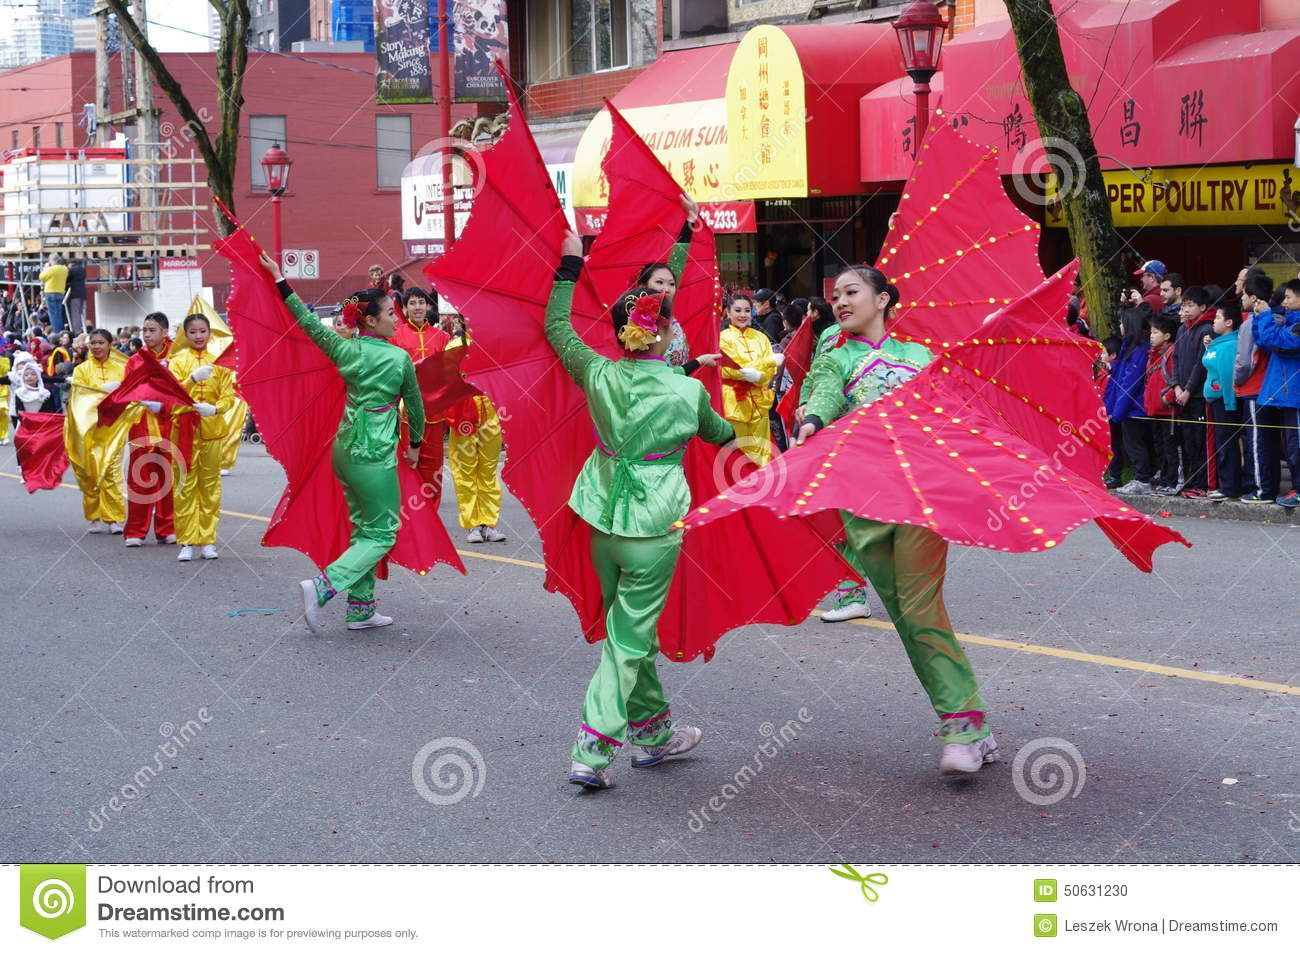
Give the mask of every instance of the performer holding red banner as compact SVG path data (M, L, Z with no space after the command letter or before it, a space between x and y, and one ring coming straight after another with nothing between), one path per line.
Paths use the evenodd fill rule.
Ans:
M434 296L420 288L412 288L405 294L403 315L399 319L391 342L406 351L416 366L426 359L443 353L451 339L449 335L430 321L429 317L436 314L437 302ZM426 426L417 467L431 505L437 510L441 497L446 425L444 420L426 417Z
M125 510L122 488L121 456L128 429L126 422L120 420L109 426L100 426L98 420L98 403L119 387L125 374L126 357L113 348L112 333L98 327L89 334L90 357L73 371L64 431L67 455L83 495L83 513L89 524L88 533L122 533L124 528Z
M129 434L127 477L127 517L123 544L128 547L140 547L152 528L157 543L175 544L172 459L164 450L164 443L169 443L172 429L171 414L165 410L161 401L146 399L138 403ZM141 329L144 348L127 361L127 374L146 360L146 353L166 367L171 342L168 336L169 321L165 313L155 312L144 316Z

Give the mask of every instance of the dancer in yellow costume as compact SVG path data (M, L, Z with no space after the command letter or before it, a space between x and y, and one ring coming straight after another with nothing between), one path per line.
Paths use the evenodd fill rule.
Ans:
M456 415L459 419L452 420L449 432L448 456L456 494L460 525L468 531L466 539L471 544L506 541L506 536L497 529L501 508L502 487L497 469L502 447L501 426L494 407L488 397L479 395L467 401L473 411ZM447 348L466 346L467 340L463 331L453 337Z
M248 413L247 403L239 397L237 389L234 403L223 414L226 437L224 438L220 464L220 475L225 477L234 469L242 440L242 436ZM206 349L214 360L222 355L233 343L233 332L208 301L201 296L195 295L186 315L201 314L208 320L211 333ZM172 348L173 355L184 351L188 345L183 335L177 337ZM236 384L238 379L232 377Z
M123 490L122 456L130 426L128 415L122 415L113 426L99 427L97 411L100 401L120 385L124 377L127 358L112 347L112 333L98 327L90 332L89 343L90 357L75 368L71 378L71 389L64 425L64 437L69 461L83 496L83 511L91 533L122 533L126 514Z
M0 446L8 445L9 441L9 429L10 421L9 408L10 390L9 375L11 368L10 359L6 356L0 354Z
M750 299L737 295L728 300L725 313L730 325L720 333L721 352L737 366L722 365L724 416L734 426L738 446L758 465L766 464L772 454L769 413L775 397L770 385L781 363L780 356L773 353L770 339L761 331L750 326L752 318Z
M175 530L180 547L178 561L192 561L193 547L200 546L203 559L218 559L216 544L221 498L221 458L227 427L225 414L235 402L232 371L214 363L215 358L207 346L211 333L209 319L201 313L188 315L184 322L185 347L170 358L168 368L190 395L201 418L194 442L191 463L187 473L178 463L174 483Z

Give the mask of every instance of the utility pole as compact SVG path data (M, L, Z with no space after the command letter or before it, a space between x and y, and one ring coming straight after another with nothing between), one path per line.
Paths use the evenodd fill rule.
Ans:
M440 122L443 146L442 151L442 203L444 227L443 254L449 252L455 238L453 169L452 158L451 126L453 89L451 44L453 32L450 25L449 8L450 0L432 0L440 5L438 22L440 35L439 50L440 82Z
M149 210L158 207L158 192L150 186L157 181L161 168L157 163L160 143L157 113L154 106L152 70L144 56L135 55L136 123L138 158L146 160L145 164L138 166L139 174L136 178L144 185L140 190L140 204ZM149 211L141 214L141 229L152 234L141 238L148 238L152 244L158 244L157 226L158 212ZM148 18L146 0L133 0L133 14L146 41L148 37Z
M110 140L109 118L111 110L110 91L108 72L108 24L109 10L102 0L98 0L93 12L96 22L95 79L96 138L95 144L102 147Z

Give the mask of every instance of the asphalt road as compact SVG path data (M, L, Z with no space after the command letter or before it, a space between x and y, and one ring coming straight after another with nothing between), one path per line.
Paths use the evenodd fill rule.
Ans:
M125 550L119 537L85 535L76 490L24 494L9 446L0 451L0 548L6 593L0 676L0 861L358 861L1277 862L1300 860L1300 774L1296 728L1300 686L1300 528L1188 519L1172 521L1196 546L1162 549L1154 576L1138 573L1089 526L1049 553L1018 557L954 548L947 585L948 605L978 672L1003 759L970 781L940 779L934 718L888 623L753 627L727 636L712 663L660 664L677 719L703 726L706 740L692 756L645 771L616 762L617 788L587 795L564 781L583 690L598 653L580 639L568 602L542 590L537 539L517 502L507 500L504 544L465 547L468 578L441 569L422 579L400 569L378 589L382 606L399 624L371 633L338 630L316 639L296 619L296 581L312 571L303 555L258 544L283 479L261 447L246 447L225 488L220 560L179 564L168 546Z

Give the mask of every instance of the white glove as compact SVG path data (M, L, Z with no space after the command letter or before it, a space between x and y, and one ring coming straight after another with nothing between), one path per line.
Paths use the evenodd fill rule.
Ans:
M193 406L201 417L210 417L216 415L217 409L213 404L201 402L196 402Z
M212 377L213 369L211 365L201 365L192 372L189 379L193 382L202 382L207 380Z
M112 381L106 381L101 386L103 391L107 393L111 393L120 387L120 382Z
M782 367L785 361L785 353L777 353L773 355L778 369Z
M752 384L757 384L761 379L761 375L758 370L751 368L742 368L740 372L745 381Z
M162 402L147 400L141 402L142 405L149 413L156 414L160 413L162 409Z
M160 363L162 367L167 368L170 362L166 359L164 359L159 362Z

